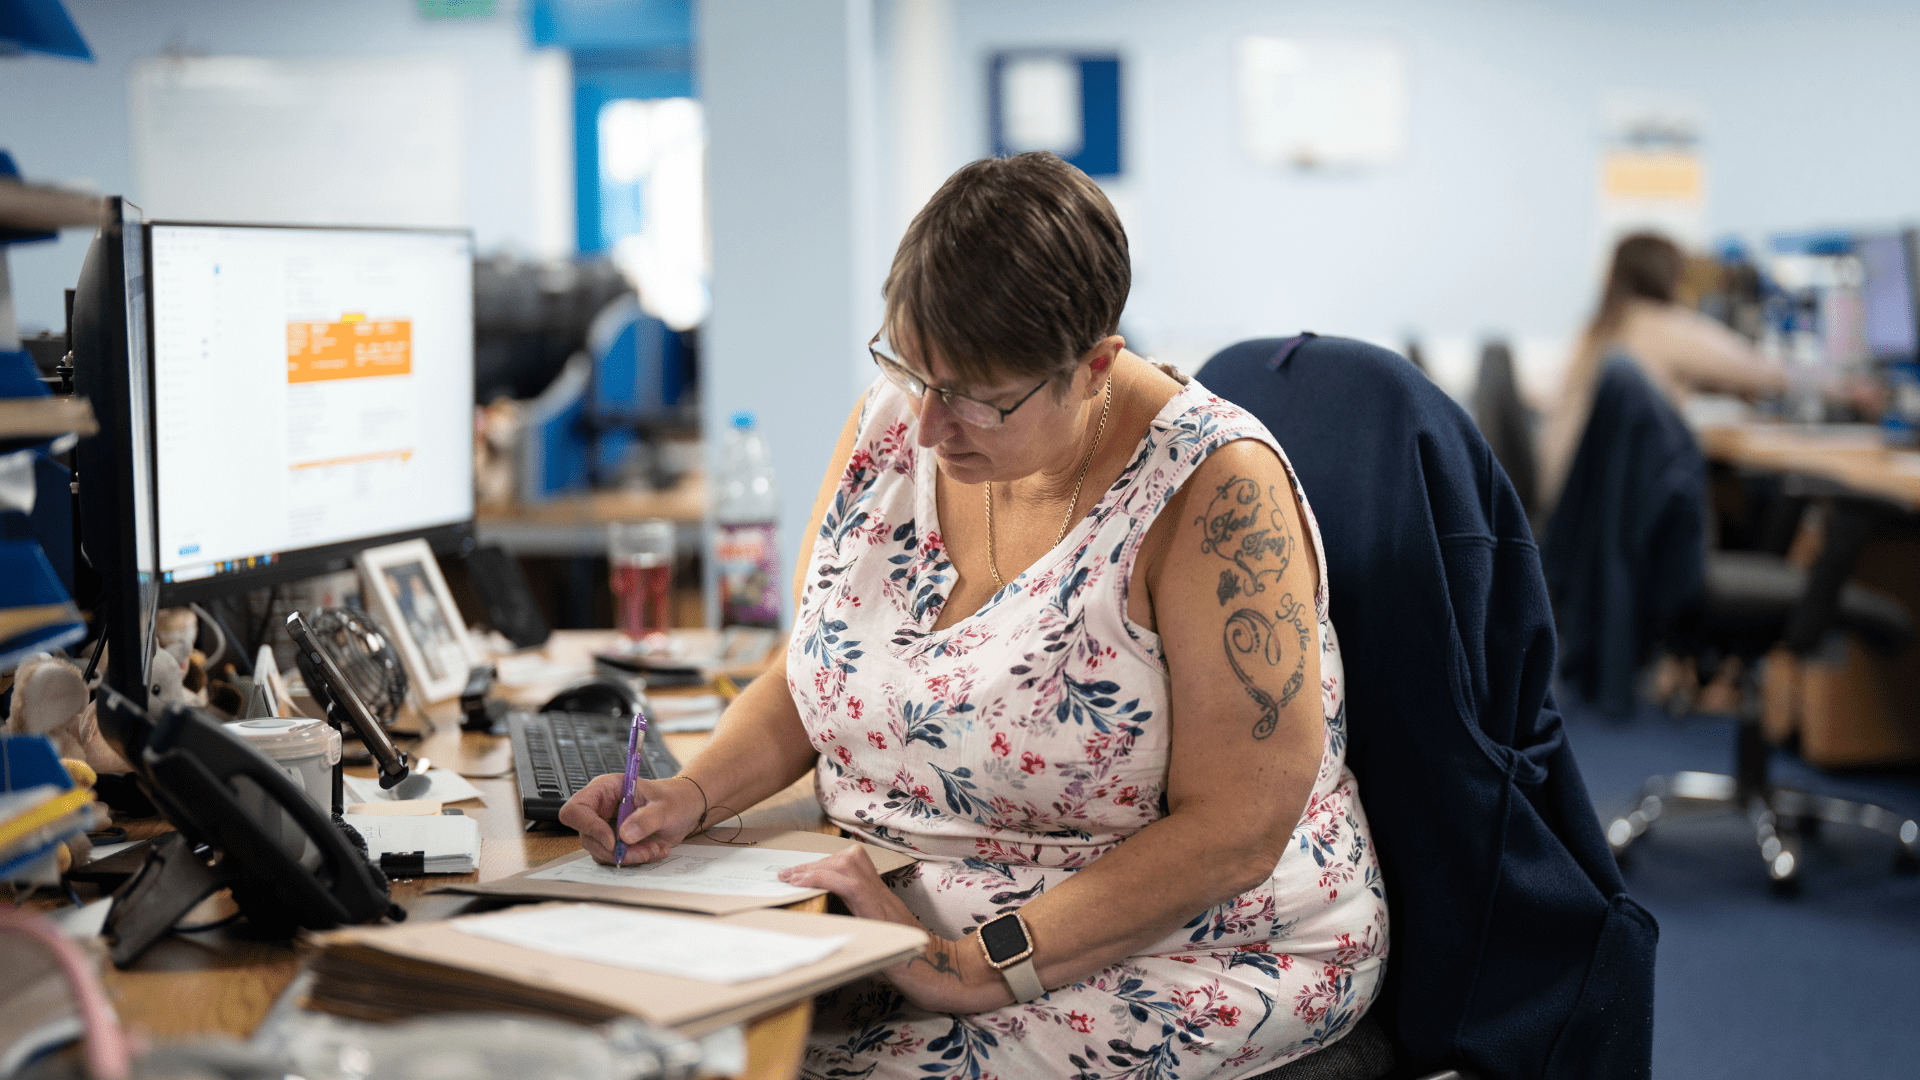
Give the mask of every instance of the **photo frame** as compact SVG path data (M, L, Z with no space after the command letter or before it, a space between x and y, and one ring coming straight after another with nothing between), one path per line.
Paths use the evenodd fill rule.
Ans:
M417 539L365 550L356 559L368 608L384 624L421 699L430 704L456 696L462 689L477 656L428 542Z

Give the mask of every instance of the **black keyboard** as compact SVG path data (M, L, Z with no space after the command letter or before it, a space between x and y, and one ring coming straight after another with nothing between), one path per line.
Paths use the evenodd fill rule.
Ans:
M553 712L535 713L513 711L507 717L524 818L530 821L556 821L561 808L571 796L597 776L607 773L624 774L630 722L606 714ZM679 764L656 732L650 730L643 742L642 777L658 780L678 773Z

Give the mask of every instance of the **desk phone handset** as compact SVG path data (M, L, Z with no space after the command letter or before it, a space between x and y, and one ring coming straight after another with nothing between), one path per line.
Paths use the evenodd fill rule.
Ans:
M127 967L170 930L188 910L220 888L229 888L251 930L260 936L287 937L296 928L322 929L405 915L390 899L387 878L369 861L359 836L327 815L277 765L199 709L173 706L154 720L130 700L105 689L98 706L102 729L134 765L139 784L177 831L158 840L146 866L115 893L106 926L115 965Z

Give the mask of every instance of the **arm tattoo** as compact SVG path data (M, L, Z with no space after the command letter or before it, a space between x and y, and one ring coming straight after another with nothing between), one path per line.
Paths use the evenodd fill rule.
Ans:
M1200 550L1230 561L1235 568L1221 571L1216 595L1222 606L1237 595L1262 593L1266 587L1263 578L1279 579L1290 563L1297 542L1287 526L1284 506L1270 485L1263 496L1259 486L1253 479L1232 477L1218 488L1204 515L1195 520L1205 531Z
M951 954L954 943L935 938L920 955L914 957L907 963L925 963L937 973L946 974L958 980L962 975Z
M1254 739L1263 740L1276 731L1280 709L1290 704L1304 686L1305 660L1312 636L1304 616L1305 608L1289 593L1280 597L1280 606L1273 619L1251 608L1238 609L1228 617L1224 631L1226 654L1235 675L1261 712L1252 729ZM1280 688L1277 698L1261 685L1263 675L1284 665L1286 630L1290 626L1297 644L1293 669ZM1243 667L1242 658L1250 663Z

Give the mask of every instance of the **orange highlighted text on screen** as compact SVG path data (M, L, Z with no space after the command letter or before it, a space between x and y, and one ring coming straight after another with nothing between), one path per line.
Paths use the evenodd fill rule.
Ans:
M288 383L302 383L341 379L408 374L411 370L411 320L399 319L368 319L359 313L350 313L333 322L297 321L287 323Z

